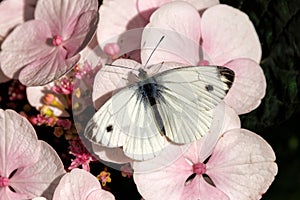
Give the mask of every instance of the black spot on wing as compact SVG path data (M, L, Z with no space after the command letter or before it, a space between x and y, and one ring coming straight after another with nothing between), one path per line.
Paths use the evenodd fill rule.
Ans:
M214 89L212 85L206 85L205 88L208 92L215 90Z
M113 130L113 126L112 125L108 125L106 128L107 133L108 132L112 132Z

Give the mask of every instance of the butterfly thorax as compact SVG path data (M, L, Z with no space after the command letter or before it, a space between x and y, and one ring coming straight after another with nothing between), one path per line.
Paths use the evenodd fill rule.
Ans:
M144 69L141 68L140 67L138 76L141 81L138 84L138 91L137 91L139 98L140 98L144 101L142 102L149 102L151 106L157 104L156 99L160 93L159 86L153 77L149 77L147 73Z
M140 97L141 98L142 98L144 102L149 102L151 106L157 104L157 98L160 94L160 92L159 85L154 81L156 80L152 77L140 82L139 85L138 89L138 93Z

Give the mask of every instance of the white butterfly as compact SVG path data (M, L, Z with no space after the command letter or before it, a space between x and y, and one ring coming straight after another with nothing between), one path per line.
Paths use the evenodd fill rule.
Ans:
M228 68L216 66L188 66L167 70L153 76L149 76L141 67L139 70L138 77L139 81L131 84L119 90L108 100L99 109L88 123L85 132L85 137L95 143L108 147L123 147L124 154L135 160L145 160L150 159L158 155L165 145L167 140L179 144L186 144L197 140L208 133L212 120L213 109L222 101L232 84L234 76L234 72Z

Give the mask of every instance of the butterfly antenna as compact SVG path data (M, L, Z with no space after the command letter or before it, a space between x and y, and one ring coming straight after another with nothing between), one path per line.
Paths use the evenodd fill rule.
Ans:
M119 65L109 64L104 64L108 66L119 67L120 68L133 70L138 71L138 70L133 68Z
M162 41L165 37L166 36L162 36L160 40L159 40L157 44L151 53L149 57L146 62L145 67L145 69L148 64L151 58L158 47Z

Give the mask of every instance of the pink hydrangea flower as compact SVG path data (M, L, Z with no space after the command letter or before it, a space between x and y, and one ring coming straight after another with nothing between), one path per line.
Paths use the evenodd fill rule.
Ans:
M266 86L266 81L262 70L259 64L261 57L261 46L256 32L253 25L247 15L237 9L224 5L216 5L205 10L201 16L196 8L184 2L172 2L161 7L152 14L150 22L145 28L151 28L149 32L143 38L142 44L148 40L151 33L152 33L150 41L154 40L153 35L159 36L165 32L153 34L151 29L166 30L171 30L181 34L179 41L185 37L199 45L190 44L186 42L174 42L177 44L170 47L172 40L165 45L161 46L162 50L154 54L149 64L164 61L180 62L192 65L214 65L225 66L231 69L235 72L235 79L231 89L225 98L225 102L236 110L238 114L243 114L249 112L257 107L260 103L265 94ZM141 57L142 63L149 58L151 51L143 50ZM169 51L163 51L165 47ZM184 49L183 53L180 49Z
M0 197L5 200L26 199L30 199L37 196L51 197L57 182L58 177L64 174L64 168L62 163L58 156L51 146L44 142L38 140L35 131L29 122L23 117L22 117L12 110L5 110L7 111L0 110L0 153Z
M4 73L9 77L17 77L24 84L29 86L44 85L60 77L71 69L78 61L80 57L79 53L87 44L95 31L98 20L98 1L94 0L86 1L82 0L72 1L66 1L60 0L56 1L48 0L39 0L35 10L35 19L28 21L14 29L12 33L8 36L2 45L2 51L0 55L1 61L1 67Z
M71 164L68 168L69 170L82 166L82 170L83 169L87 171L90 171L90 167L89 165L91 161L96 161L96 160L91 154L84 146L82 142L78 136L77 137L69 141L70 147L69 146L70 151L70 155L71 154L76 157L74 158L76 159L72 160Z
M71 172L62 177L62 178L54 193L53 200L71 200L69 199L76 200L115 200L114 196L110 193L106 191L101 189L101 186L99 182L96 177L82 169L73 169Z
M255 199L260 199L272 182L277 172L277 165L274 163L275 157L273 150L261 137L245 129L232 129L224 133L215 146L215 137L210 134L192 144L189 148L178 160L162 169L154 171L143 171L134 173L134 180L141 195L146 199L163 199L192 200L197 199L201 200L212 199L223 199L221 200L240 199L246 200ZM164 157L163 155L156 158L157 160L163 162Z
M100 45L104 48L106 44L117 43L121 49L118 55L122 55L125 50L131 51L142 48L146 41L149 45L141 51L141 56L136 59L136 55L130 57L145 63L157 42L163 34L169 37L173 37L167 42L161 44L159 48L163 49L154 54L149 64L155 64L163 61L167 61L184 63L188 65L215 65L226 66L234 70L236 75L234 83L231 90L226 97L225 101L236 110L240 115L249 112L257 107L260 103L265 94L266 86L266 81L262 69L258 64L261 58L261 46L256 32L253 25L246 14L229 6L223 5L207 4L207 1L198 1L198 5L189 4L182 1L178 1L162 4L155 0L151 0L146 3L143 1L136 1L120 7L123 12L111 12L112 8L118 8L117 1L113 1L102 5L100 9L102 11L97 34ZM140 30L126 31L133 28L143 27L150 28L150 31ZM135 10L135 14L123 16L125 10L130 11ZM199 14L199 10L206 8L203 13ZM148 12L139 12L136 10L146 11ZM116 19L116 21L111 21L111 18ZM143 38L141 43L141 36L143 33ZM201 7L199 4L206 5ZM173 35L177 33L181 35Z

